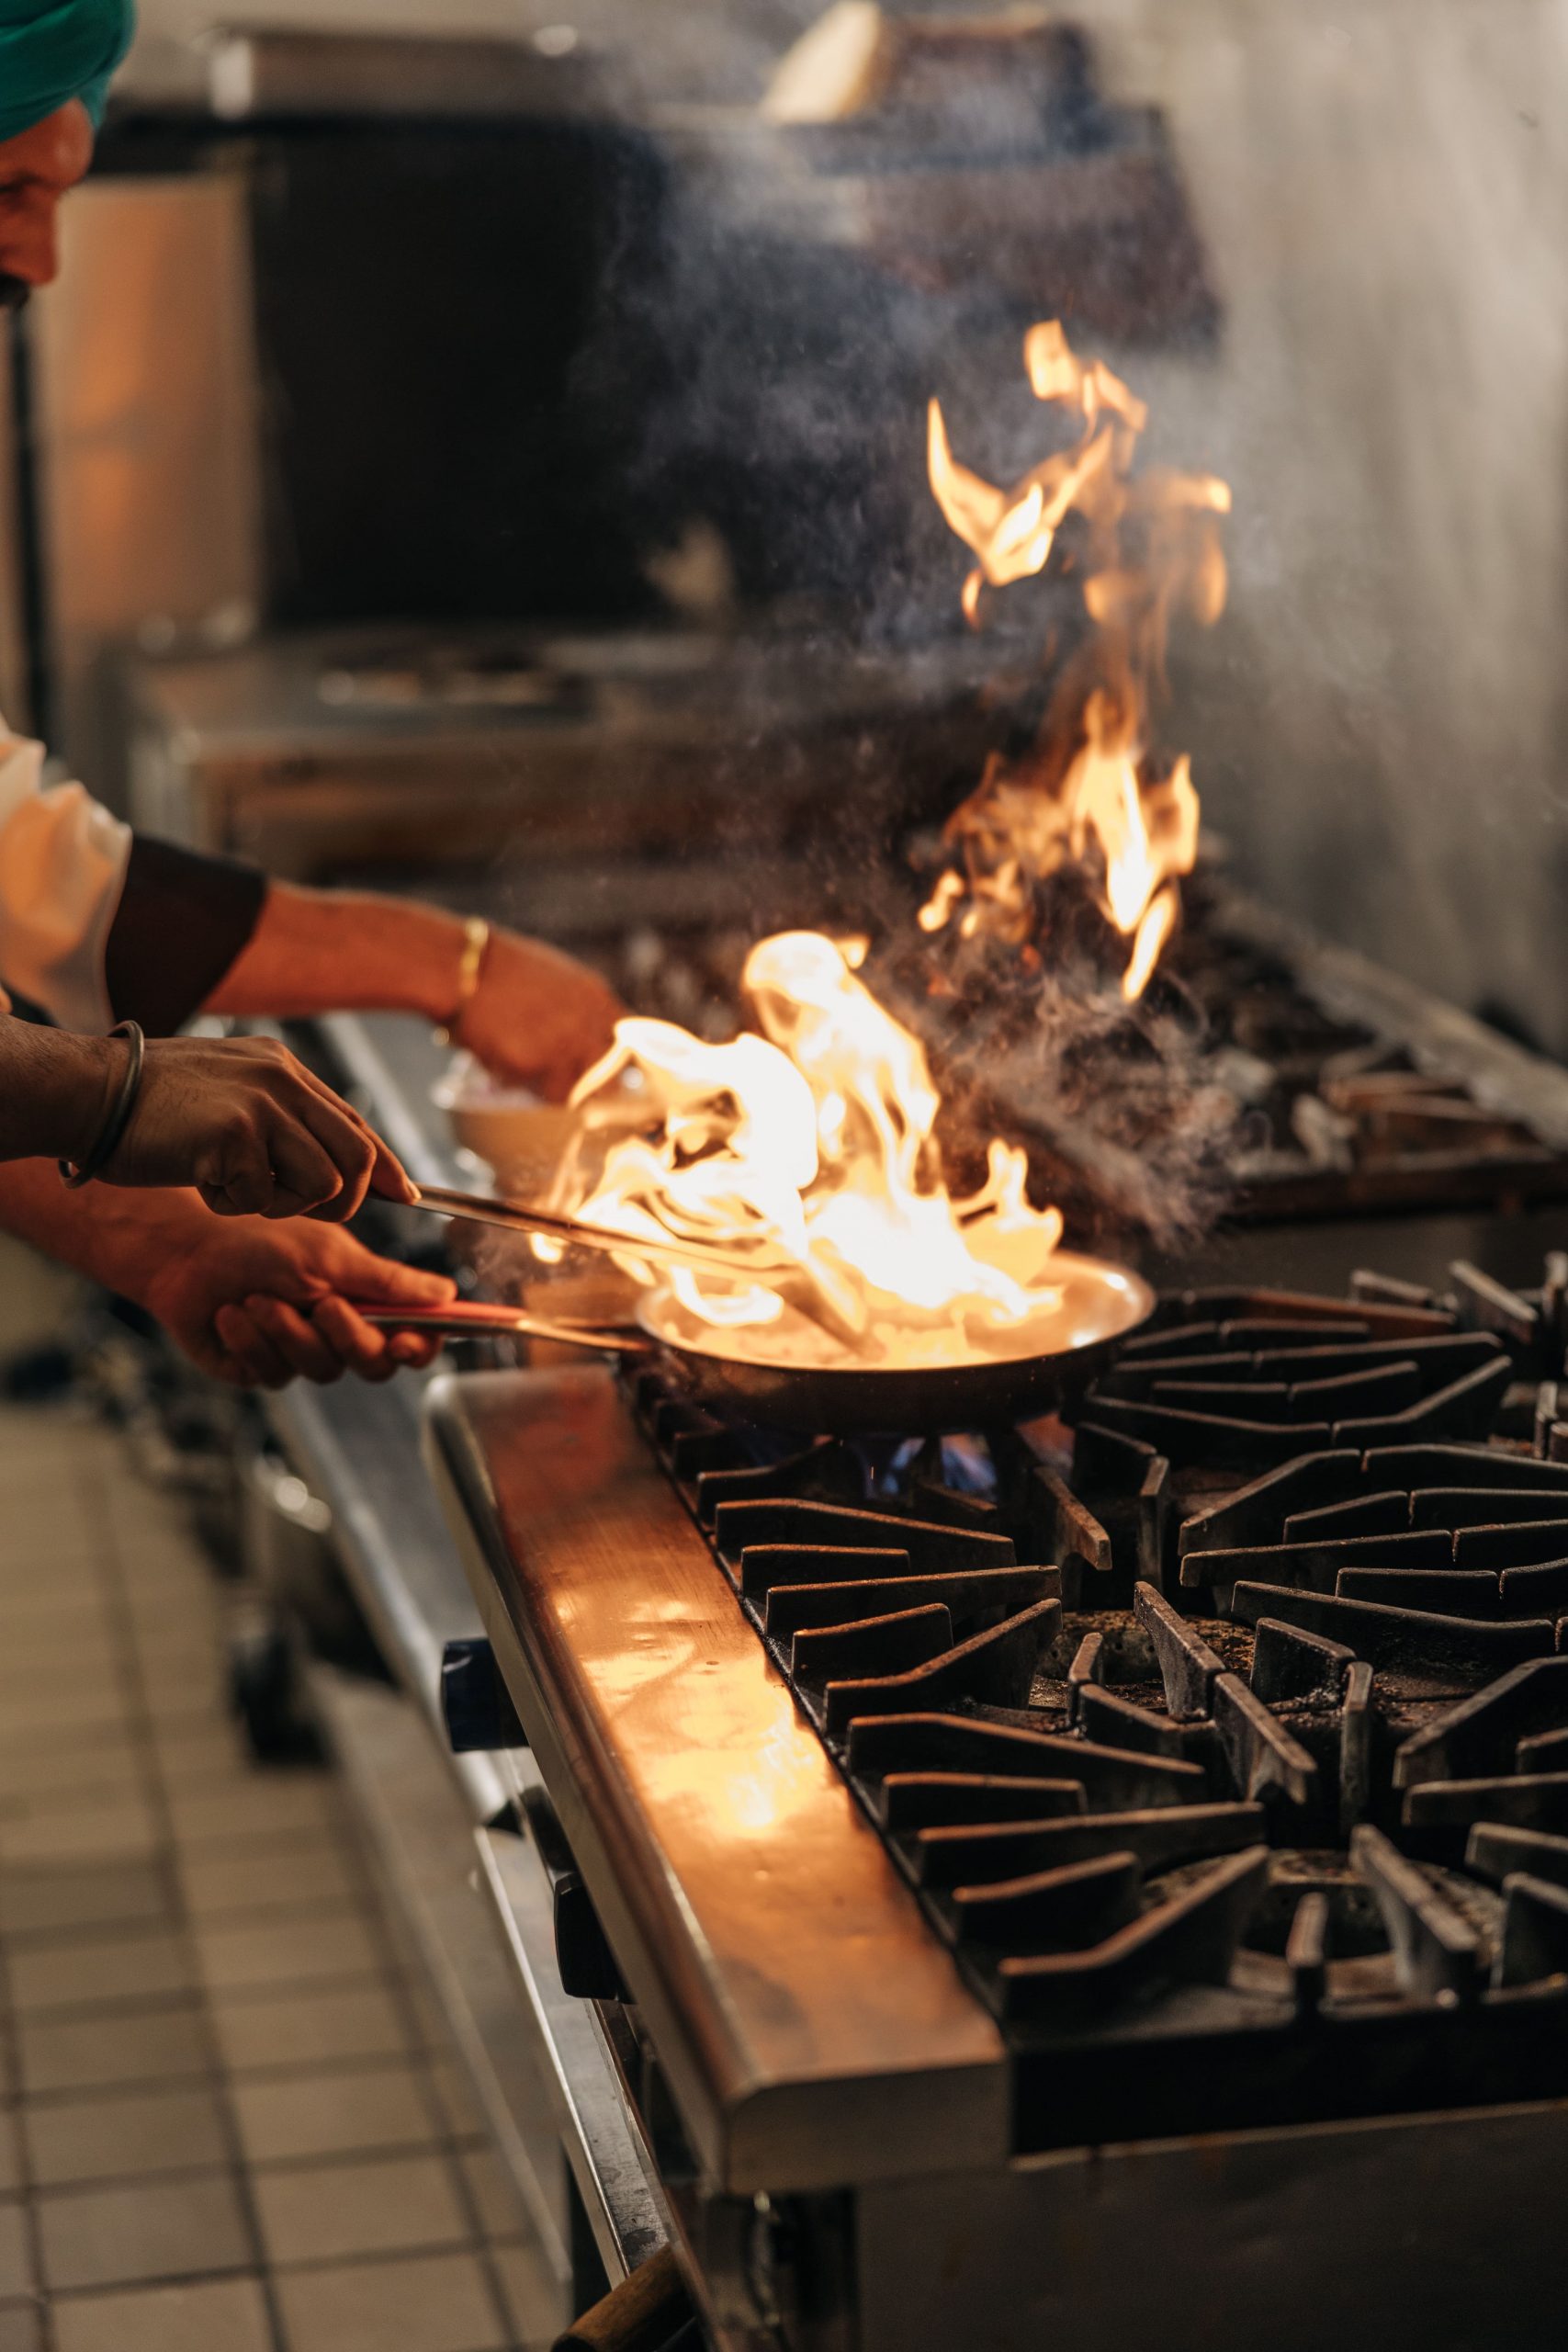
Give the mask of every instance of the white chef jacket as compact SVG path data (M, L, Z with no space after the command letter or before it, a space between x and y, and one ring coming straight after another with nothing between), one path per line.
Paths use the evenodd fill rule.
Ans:
M48 1012L62 1026L101 1035L114 1023L104 970L107 942L123 890L132 840L130 829L93 799L79 782L43 786L43 746L10 734L0 716L0 981Z
M42 746L9 733L0 718L0 989L29 1001L62 1026L100 1035L120 1019L133 1016L153 1035L175 1031L204 1002L252 934L265 898L266 880L258 869L236 860L207 856L134 832L74 782L44 786Z

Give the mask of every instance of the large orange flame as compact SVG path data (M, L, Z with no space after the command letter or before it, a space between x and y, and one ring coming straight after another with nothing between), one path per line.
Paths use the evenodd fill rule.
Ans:
M930 483L949 526L977 558L962 591L964 613L978 627L987 588L999 589L1043 572L1070 512L1086 526L1083 602L1093 630L1068 665L1032 756L1022 762L992 761L979 786L950 820L945 836L956 862L941 876L919 919L929 933L942 929L958 910L964 935L990 933L1021 944L1035 928L1034 886L1070 863L1090 874L1104 915L1132 944L1122 989L1129 1001L1141 994L1180 911L1177 877L1193 868L1200 810L1186 756L1164 767L1151 749L1151 702L1164 685L1166 643L1171 614L1181 608L1207 626L1224 610L1227 582L1218 519L1230 510L1229 488L1214 477L1158 469L1132 472L1147 409L1101 361L1082 362L1072 353L1059 322L1040 322L1024 338L1024 364L1036 398L1077 414L1077 437L1004 491L955 461L939 402L931 402L928 445Z
M749 956L742 982L760 1030L715 1046L665 1022L630 1017L618 1023L615 1046L575 1090L581 1133L556 1184L556 1204L632 1237L673 1237L724 1246L736 1261L733 1283L688 1269L663 1276L693 1317L748 1333L749 1343L791 1361L821 1360L829 1330L869 1363L919 1366L988 1351L1016 1353L1019 1324L1054 1313L1059 1301L1047 1278L1063 1220L1028 1203L1024 1153L993 1139L984 1186L957 1199L945 1183L935 1130L941 1102L921 1044L871 995L835 941L798 931L765 938Z

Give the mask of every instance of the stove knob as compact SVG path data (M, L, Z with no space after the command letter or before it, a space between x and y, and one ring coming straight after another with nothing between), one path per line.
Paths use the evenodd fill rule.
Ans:
M624 2001L627 1996L607 1939L583 1882L575 1871L567 1870L554 1883L554 1918L557 1956L563 1990L576 1997Z
M455 1754L527 1747L527 1739L496 1662L491 1643L484 1637L448 1640L444 1649L441 1678L442 1712L452 1749Z

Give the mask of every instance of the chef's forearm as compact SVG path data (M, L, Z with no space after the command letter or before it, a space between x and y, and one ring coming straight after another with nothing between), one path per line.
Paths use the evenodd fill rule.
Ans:
M348 891L317 890L275 881L269 888L251 936L206 1002L205 1010L222 1014L297 1017L334 1010L381 1009L406 1011L439 1022L454 1012L460 996L466 928L458 919L413 902Z
M84 1159L110 1109L117 1069L122 1070L128 1049L124 1043L43 1028L10 1016L0 1016L0 1162L23 1161L36 1158Z
M189 1250L211 1233L213 1220L196 1193L181 1191L130 1192L95 1184L76 1193L63 1186L52 1158L15 1159L0 1165L0 1227L113 1292L138 1298L150 1273L179 1251Z

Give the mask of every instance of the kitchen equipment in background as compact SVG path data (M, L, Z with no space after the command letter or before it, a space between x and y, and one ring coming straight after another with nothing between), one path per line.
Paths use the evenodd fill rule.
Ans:
M415 34L282 26L220 28L209 35L189 65L199 69L213 112L226 121L392 119L400 122L504 118L535 121L558 113L579 115L591 104L601 104L598 60L570 26L561 25L522 38L447 37L423 31ZM188 69L180 79L194 96L196 77Z
M573 62L517 43L521 76L508 91L491 73L485 105L464 112L459 87L468 44L403 42L403 106L383 119L385 43L367 42L363 53L379 97L322 115L278 103L231 126L212 112L202 85L119 104L100 140L92 182L65 209L62 277L29 308L24 330L35 394L31 464L40 488L43 604L37 656L54 746L114 799L123 792L108 658L126 645L212 647L242 640L265 622L569 612L583 619L650 608L625 480L639 428L588 363L621 266L637 277L658 222L657 169L637 128L615 121ZM426 66L445 102L422 115L417 98ZM230 58L275 54L266 41L229 48ZM16 475L19 453L0 443L0 470ZM326 45L351 62L362 45L351 37ZM627 323L615 346L631 365L637 343Z
M1085 26L1027 7L990 15L893 15L852 0L831 9L776 66L761 112L820 178L821 233L874 254L888 268L918 284L951 288L976 277L1037 313L1070 317L1077 330L1122 341L1203 340L1217 330L1221 311L1164 117L1157 108L1114 102L1104 92L1095 44Z
M660 138L695 190L719 212L780 249L838 254L928 296L976 295L986 303L1071 319L1081 331L1124 344L1200 348L1218 332L1222 311L1165 114L1108 93L1094 38L1081 24L1028 10L982 17L898 16L856 6L836 8L776 66L759 107L664 105L653 118ZM839 31L862 55L828 57Z
M51 707L30 715L31 725L52 729L52 747L113 796L124 764L105 650L127 639L232 642L254 630L265 600L258 386L245 182L237 171L93 179L61 210L62 277L14 326L28 377L44 643L32 649ZM0 442L0 469L17 479L7 445Z
M983 662L965 641L914 657L854 652L808 631L760 635L658 628L573 630L547 627L441 632L426 628L291 635L200 658L141 659L129 665L130 806L134 822L197 847L240 852L297 879L439 877L445 868L488 869L484 887L511 919L556 936L615 920L629 901L652 919L694 904L708 922L743 926L775 899L784 917L821 906L807 873L818 827L831 823L836 845L886 837L891 812L939 792L979 757L987 722L978 704Z
M930 952L901 911L885 923L867 962L877 991L921 1037L945 1094L975 1134L998 1130L1028 1145L1040 1193L1063 1208L1075 1238L1115 1249L1108 1238L1139 1229L1171 1252L1218 1218L1267 1222L1376 1214L1436 1204L1510 1205L1568 1197L1568 1077L1558 1065L1366 957L1325 939L1238 888L1206 850L1187 885L1185 914L1142 1004L1122 1008L1075 962L1070 936L1041 963L955 964L933 988Z
M706 590L742 607L917 644L952 627L925 610L912 548L932 527L913 468L934 349L982 372L1041 305L1066 308L1094 329L1190 351L1205 342L1215 311L1164 132L1151 113L1106 101L1077 35L1021 153L976 122L949 127L937 154L903 118L815 130L702 97L701 42L672 35L699 97L684 105L637 59L554 27L517 42L237 30L173 70L134 75L101 141L93 181L71 207L64 277L34 309L44 598L38 663L55 746L115 801L123 796L108 657L126 645L222 647L259 628L317 628L419 616L429 629L563 615L604 624L659 611L682 549L707 548Z
M1568 1077L1559 1066L1382 967L1261 906L1205 861L1190 882L1185 922L1168 950L1146 1012L1180 1024L1180 1048L1163 1070L1134 1024L1113 1057L1043 1052L1043 1029L1061 1008L1024 973L980 1003L930 991L931 968L912 920L915 857L886 860L889 905L867 965L880 994L922 1038L944 1091L976 1134L1002 1133L1029 1148L1039 1196L1063 1206L1075 1241L1115 1256L1140 1229L1175 1251L1170 1227L1171 1115L1201 1092L1212 1102L1210 1191L1195 1200L1197 1213L1264 1224L1568 1199ZM852 862L812 863L804 854L771 877L703 865L604 873L589 883L474 875L453 899L539 930L589 958L635 1009L723 1039L742 1026L739 980L747 951L764 929L820 921L837 886L848 927L865 920L870 884Z

